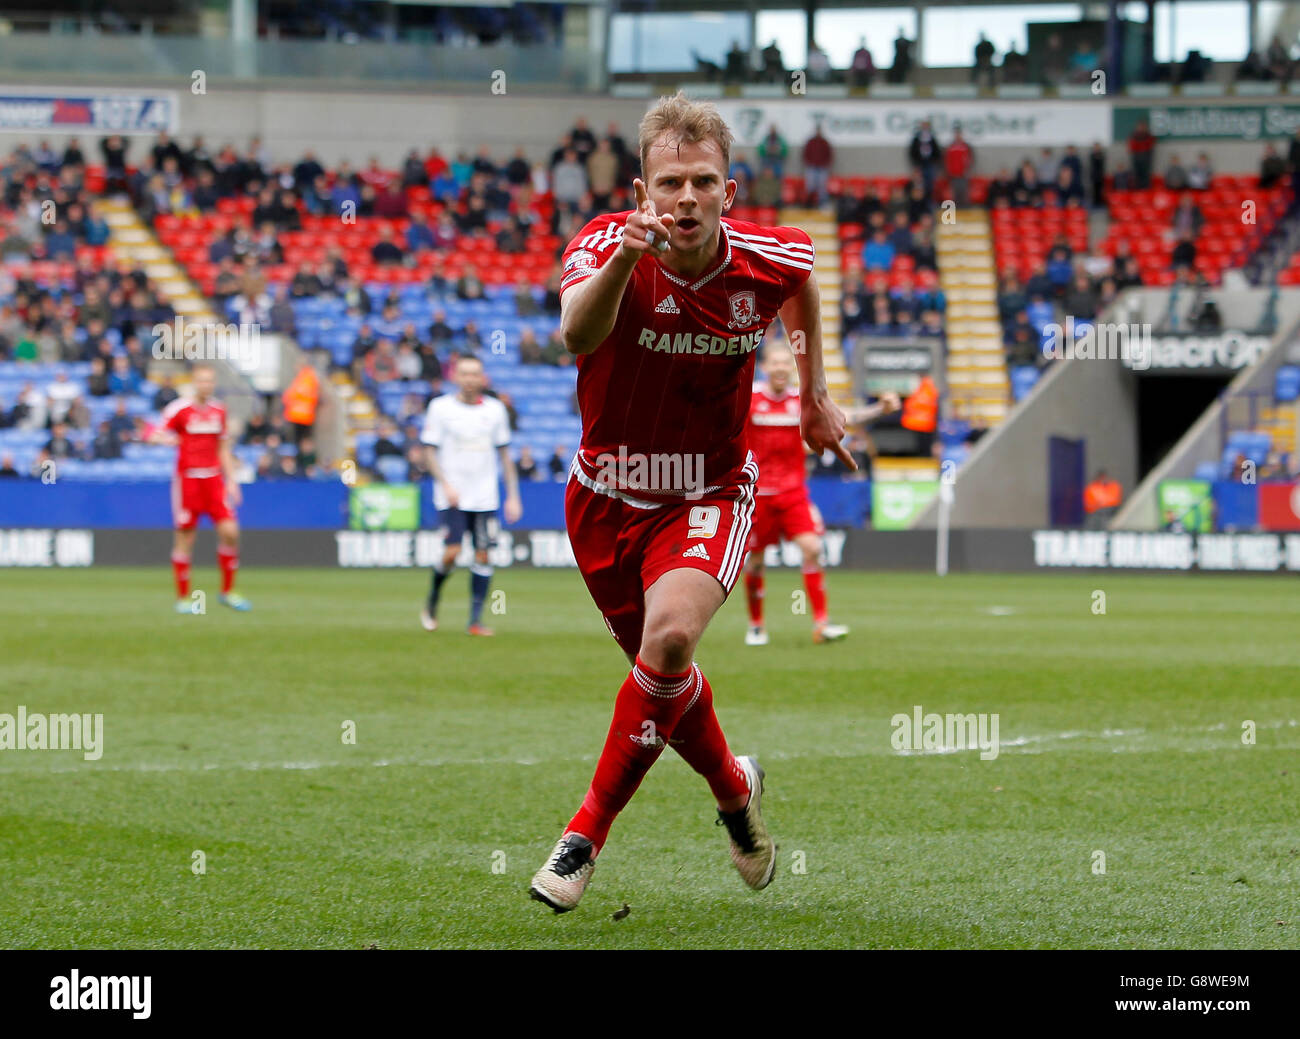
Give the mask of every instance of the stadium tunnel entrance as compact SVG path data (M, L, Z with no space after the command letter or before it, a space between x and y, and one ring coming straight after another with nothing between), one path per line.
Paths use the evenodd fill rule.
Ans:
M1232 373L1198 375L1165 375L1137 377L1138 444L1138 482L1149 474L1227 387L1231 381Z

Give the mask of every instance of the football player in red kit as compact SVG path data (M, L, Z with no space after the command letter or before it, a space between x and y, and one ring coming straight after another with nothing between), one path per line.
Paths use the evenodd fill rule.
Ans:
M193 613L189 594L191 558L198 522L202 514L210 517L217 531L217 557L221 575L221 604L242 612L251 609L251 604L232 589L239 562L239 532L234 510L242 500L235 476L236 466L230 450L225 406L214 398L216 379L212 368L202 364L192 369L192 398L179 397L164 409L160 426L149 436L149 442L177 445L177 469L172 484L172 502L174 533L172 560L177 594L176 613Z
M709 784L729 836L731 859L750 888L765 888L776 869L776 848L761 814L763 772L752 758L733 756L715 715L712 688L694 659L695 647L740 574L749 535L758 470L745 443L756 350L774 317L806 332L807 349L800 358L802 436L815 451L830 449L854 465L843 445L844 417L828 395L821 357L819 294L812 274L814 253L809 236L795 227L766 227L724 216L738 187L728 176L732 135L714 106L678 95L656 103L640 124L639 144L644 180L635 180L636 210L596 217L570 242L563 257L561 327L567 349L578 356L578 396L584 429L566 490L566 525L579 569L606 624L632 666L615 699L613 717L589 790L529 889L533 897L562 912L577 906L614 822L664 748L671 747Z
M822 562L822 520L807 492L804 445L800 432L800 393L792 387L797 364L789 345L775 340L764 348L762 370L767 383L754 388L750 412L749 444L758 460L760 474L756 508L745 571L745 584L750 623L745 640L751 646L767 645L769 639L763 623L764 551L770 545L778 545L783 537L801 549L803 579L813 619L813 641L820 644L846 638L848 629L829 620ZM897 394L888 393L876 404L853 409L846 416L849 422L868 422L899 407Z

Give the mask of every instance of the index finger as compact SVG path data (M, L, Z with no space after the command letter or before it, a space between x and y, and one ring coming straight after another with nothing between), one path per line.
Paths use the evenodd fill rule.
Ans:
M634 180L634 186L636 203L636 207L639 211L648 201L648 196L644 182L639 177Z
M832 448L833 453L842 461L846 464L851 471L856 471L858 467L857 463L844 445L837 441Z

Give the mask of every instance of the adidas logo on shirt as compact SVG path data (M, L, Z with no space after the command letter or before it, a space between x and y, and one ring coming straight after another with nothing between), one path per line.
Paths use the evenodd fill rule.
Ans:
M655 309L655 313L672 314L680 314L681 312L672 295L670 294L658 303Z
M682 553L683 558L700 558L711 561L711 559L704 545L700 543Z

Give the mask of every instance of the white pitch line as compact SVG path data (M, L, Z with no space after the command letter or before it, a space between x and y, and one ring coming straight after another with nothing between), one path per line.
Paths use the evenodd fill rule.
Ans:
M227 771L305 771L337 768L525 766L566 762L594 762L594 755L552 757L444 758L398 758L363 761L336 760L326 761L240 762L199 764L133 762L121 764L56 766L44 769L0 768L0 775L88 774L102 772L161 773ZM1160 742L1147 742L1140 746L1114 746L1112 752L1156 752L1169 749L1196 750L1228 750L1238 748L1235 742L1190 748L1173 746L1166 740L1169 735L1200 735L1226 731L1226 722L1203 727L1184 727L1155 731L1143 729L1104 729L1098 732L1076 731L1020 736L999 740L999 752L1042 753L1055 745L1078 740L1114 740L1120 737L1149 737ZM870 756L919 756L977 752L979 747L894 750L885 735L876 749L844 751L829 749L812 753L789 753L777 749L755 750L759 757L775 760L794 760L828 758L856 758ZM1300 727L1300 720L1288 720L1257 723L1256 730L1274 730ZM1298 744L1276 744L1268 749L1300 749ZM60 751L65 754L79 753L75 751Z
M304 771L335 768L357 768L401 766L420 767L487 766L515 765L526 766L563 761L591 761L594 757L573 757L569 758L499 758L439 759L403 758L360 761L339 760L329 761L242 762L190 764L136 762L88 767L80 766L57 766L46 769L24 769L16 768L0 769L0 775L42 775L64 773L115 772L146 773L164 773L226 771ZM77 754L77 750L59 753Z

